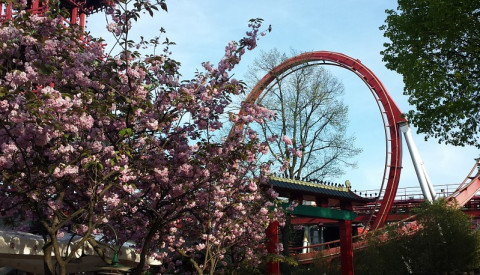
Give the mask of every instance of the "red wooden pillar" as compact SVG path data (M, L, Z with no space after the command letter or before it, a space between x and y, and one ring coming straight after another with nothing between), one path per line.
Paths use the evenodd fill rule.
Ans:
M37 13L38 12L37 9L39 8L39 4L38 0L33 0L32 3L32 7L33 13Z
M13 11L13 5L11 2L7 4L5 14L6 19L12 19Z
M81 12L80 15L79 25L81 26L83 33L85 30L85 18L86 16L84 12Z
M78 7L74 7L71 11L71 15L70 22L72 24L77 24L78 11Z
M278 221L274 221L269 224L269 225L266 230L267 244L266 243L267 251L270 254L277 254L277 244L279 241L279 225ZM266 263L266 273L267 275L276 274L280 274L280 263L277 261L273 261L271 260Z
M341 257L341 263L342 275L354 275L353 255L352 232L352 220L341 220L339 224L340 241ZM341 202L341 209L350 211L354 211L351 202Z
M339 226L340 235L341 265L342 275L354 275L353 256L352 233L352 222L349 220L341 220Z

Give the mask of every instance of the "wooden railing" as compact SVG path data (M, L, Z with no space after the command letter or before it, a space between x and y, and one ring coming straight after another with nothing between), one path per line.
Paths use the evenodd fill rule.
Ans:
M311 264L315 259L324 258L334 258L340 256L340 239L332 241L306 246L290 248L290 254L297 260L299 264ZM416 225L410 227L408 223L415 220L416 216L413 215L405 219L390 225L396 227L403 232L401 233L409 235L414 234L418 231L420 227ZM364 249L369 246L366 238L366 234L361 234L352 237L352 242L353 250L356 251ZM391 239L386 235L385 228L375 230L381 243L385 243Z

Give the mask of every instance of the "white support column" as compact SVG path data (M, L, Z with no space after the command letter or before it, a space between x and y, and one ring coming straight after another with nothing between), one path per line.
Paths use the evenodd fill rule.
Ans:
M422 191L424 198L431 202L435 199L436 195L433 187L431 183L423 162L421 158L417 148L413 140L410 127L409 127L408 123L403 123L399 126L401 130L404 135L409 151Z
M309 236L310 226L304 226L304 233L303 246L310 246ZM310 252L310 248L303 248L302 251L302 253L308 253Z
M433 199L434 201L437 195L434 189L433 185L431 181L424 165L422 161L422 167L424 175L426 179L427 184L429 188L431 195Z

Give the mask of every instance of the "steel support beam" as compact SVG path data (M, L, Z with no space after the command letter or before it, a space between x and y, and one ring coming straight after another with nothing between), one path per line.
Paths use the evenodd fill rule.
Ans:
M415 144L411 133L411 129L408 123L406 122L400 124L400 129L404 135L405 139L416 173L423 194L425 199L431 202L435 199L436 195L435 191L431 183L422 160Z

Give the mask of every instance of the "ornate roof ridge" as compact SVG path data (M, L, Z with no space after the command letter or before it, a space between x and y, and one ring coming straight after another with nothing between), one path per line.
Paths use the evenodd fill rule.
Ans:
M269 176L270 179L275 180L296 184L313 187L321 188L339 191L345 192L349 192L349 188L346 187L336 186L327 185L322 183L315 183L299 180L291 179L282 177L274 176Z

